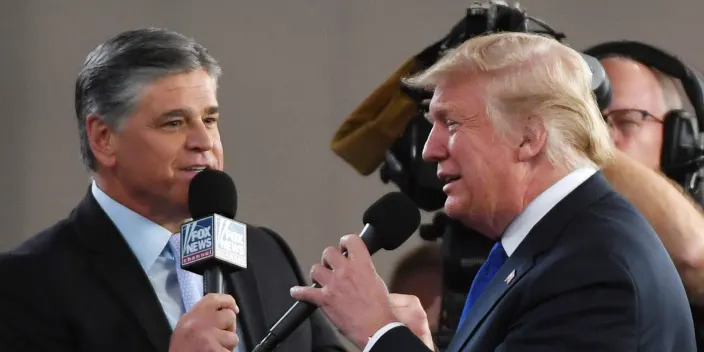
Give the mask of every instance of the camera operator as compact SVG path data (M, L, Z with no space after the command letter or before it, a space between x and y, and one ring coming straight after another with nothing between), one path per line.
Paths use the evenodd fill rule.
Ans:
M701 310L704 306L704 217L700 206L677 184L661 173L664 139L669 132L664 127L667 119L674 115L669 112L682 110L683 104L674 77L669 76L654 67L647 65L631 56L620 53L597 53L612 85L612 101L603 114L609 126L612 138L618 150L615 162L602 170L615 189L631 201L653 226L674 262L687 291L695 321L698 346L704 346L704 334Z

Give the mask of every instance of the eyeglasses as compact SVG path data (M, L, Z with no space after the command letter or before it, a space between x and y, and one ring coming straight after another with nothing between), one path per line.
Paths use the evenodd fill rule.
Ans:
M650 121L663 124L662 120L656 117L647 111L636 109L622 109L618 110L613 110L603 116L607 124L611 128L615 128L627 135L631 135L637 133L646 122Z

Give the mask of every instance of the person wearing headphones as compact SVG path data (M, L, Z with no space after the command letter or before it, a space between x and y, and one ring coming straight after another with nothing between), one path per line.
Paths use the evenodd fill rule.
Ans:
M675 264L687 292L695 322L698 346L704 346L704 218L701 207L678 184L663 173L669 163L663 151L678 133L675 126L679 120L688 125L692 119L683 109L683 102L677 87L676 79L680 80L699 119L703 119L702 86L695 72L674 57L658 49L642 43L621 41L602 44L589 49L584 52L599 59L609 78L612 89L612 99L610 105L602 112L617 150L616 161L602 171L615 189L631 201L653 226ZM697 140L696 129L691 128L693 139Z

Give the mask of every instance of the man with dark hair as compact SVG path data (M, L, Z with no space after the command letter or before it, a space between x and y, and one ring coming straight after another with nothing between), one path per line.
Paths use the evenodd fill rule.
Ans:
M0 315L3 319L0 344L4 350L19 351L244 351L252 349L293 302L288 293L288 287L305 282L292 252L280 236L265 228L248 226L248 268L225 277L226 294L210 294L202 297L202 277L182 270L179 265L178 234L181 225L190 217L187 204L190 180L205 168L223 170L223 151L218 128L219 115L216 94L220 67L203 46L178 33L160 29L141 29L122 33L100 45L89 54L77 78L75 101L83 160L94 179L85 197L68 217L0 257L0 275L10 284L0 287ZM320 313L316 313L280 347L279 351L343 351L334 332Z

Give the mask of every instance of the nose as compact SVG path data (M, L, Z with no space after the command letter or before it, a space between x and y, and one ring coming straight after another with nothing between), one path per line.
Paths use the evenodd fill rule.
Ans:
M438 162L447 158L447 140L448 136L447 131L445 131L435 123L432 128L425 143L422 155L424 160L428 162Z
M215 141L211 131L207 127L200 119L199 121L191 125L189 133L187 137L187 148L192 150L201 151L199 152L211 150L214 146Z

